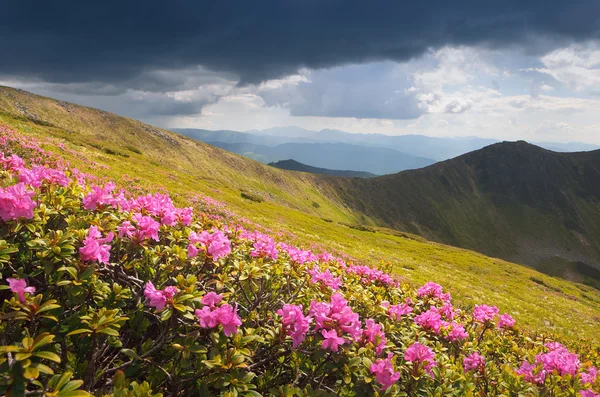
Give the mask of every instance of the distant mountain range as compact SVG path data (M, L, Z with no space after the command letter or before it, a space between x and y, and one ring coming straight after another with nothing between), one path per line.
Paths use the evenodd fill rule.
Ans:
M367 172L379 175L388 174L410 169L415 169L434 164L434 160L412 156L393 149L355 145L343 143L286 143L275 146L270 146L252 143L227 143L206 141L211 145L266 163L288 159L292 159L311 166L321 168Z
M296 127L279 127L262 130L252 130L244 132L226 130L172 129L190 137L254 159L265 163L287 159L293 159L309 166L371 172L377 174L387 174L422 167L435 162L449 159L499 142L498 140L470 137L442 138L414 135L391 136L380 134L358 134L335 130L325 129L317 132ZM558 152L574 152L600 149L600 146L574 142L565 143L540 142L535 145ZM335 149L336 155L345 156L344 162L340 160L327 162L321 157L311 156L304 152L310 147L306 144L330 144L321 148L331 149L337 144L345 145ZM388 154L380 158L364 160L377 152L372 149L386 149ZM397 160L389 160L393 152ZM294 146L301 143L306 146ZM360 150L356 147L366 148Z
M353 177L366 178L375 177L376 175L371 173L358 171L340 170L334 170L328 169L309 166L305 164L298 162L294 160L282 160L275 162L269 163L268 165L281 169L293 171L307 172L309 173L345 177Z

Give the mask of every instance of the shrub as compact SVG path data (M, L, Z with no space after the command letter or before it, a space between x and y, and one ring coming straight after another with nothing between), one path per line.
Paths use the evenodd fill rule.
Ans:
M241 197L248 200L255 202L260 203L264 201L263 198L256 194L244 191L241 192Z
M381 269L370 268L326 253L316 253L280 242L263 233L244 229L214 213L204 213L198 208L176 208L166 194L135 196L111 183L90 186L91 179L30 141L6 129L0 129L4 152L0 159L0 268L3 282L0 292L0 393L9 395L96 396L210 395L245 396L540 395L565 396L599 386L594 366L599 364L598 353L583 344L578 355L546 336L537 336L520 329L509 314L499 314L497 308L478 304L473 311L453 306L450 294L431 281L415 291Z

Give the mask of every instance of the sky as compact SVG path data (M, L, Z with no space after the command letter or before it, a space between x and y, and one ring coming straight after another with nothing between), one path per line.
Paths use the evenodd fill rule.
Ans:
M600 144L600 2L596 0L521 0L392 1L314 0L241 1L86 1L36 2L32 0L6 0L0 18L0 44L4 54L0 63L0 85L6 85L136 118L162 127L246 130L295 125L312 130L329 128L351 132L440 136L477 136L496 139L564 142L575 141Z

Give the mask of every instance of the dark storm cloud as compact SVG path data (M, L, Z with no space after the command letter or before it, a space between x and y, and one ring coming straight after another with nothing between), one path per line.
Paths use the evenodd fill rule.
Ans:
M246 84L293 73L300 67L317 68L379 60L406 60L427 50L445 45L481 45L489 47L518 46L530 52L544 51L567 42L599 38L600 1L594 0L521 0L491 1L473 0L451 1L444 0L402 1L302 0L250 1L246 0L180 1L50 1L5 0L0 9L0 42L2 50L0 76L18 76L60 83L87 82L141 86L168 83L151 75L154 70L188 69L200 65L213 71L231 73Z

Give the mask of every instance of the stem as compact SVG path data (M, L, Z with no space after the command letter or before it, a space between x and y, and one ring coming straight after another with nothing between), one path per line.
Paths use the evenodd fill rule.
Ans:
M95 365L97 345L97 334L93 332L92 337L92 344L89 358L88 362L88 366L85 371L84 378L85 390L90 391L93 385L94 381Z

